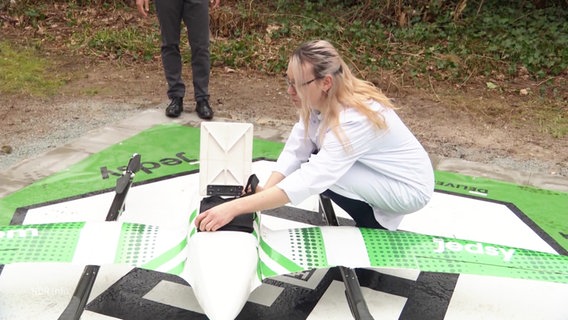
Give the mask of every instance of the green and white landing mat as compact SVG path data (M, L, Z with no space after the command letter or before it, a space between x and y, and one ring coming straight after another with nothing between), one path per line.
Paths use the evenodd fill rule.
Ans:
M331 247L342 247L345 255L357 255L375 268L358 268L357 273L369 308L375 319L568 319L568 194L445 172L436 172L437 185L435 195L427 207L406 217L400 228L405 232L392 235L350 228L339 241L333 240L326 228L307 228L322 224L316 196L301 204L263 212L261 221L267 237L260 236L259 256L273 255L261 263L258 274L268 276L250 295L237 319L351 319L340 274L335 268L320 268L344 257L332 254ZM160 125L94 155L60 172L0 199L0 260L7 264L0 266L0 319L57 319L71 299L85 264L104 261L81 319L207 319L190 286L181 276L189 263L184 258L186 245L189 241L183 234L171 249L167 244L180 230L188 232L188 224L201 198L199 186L200 129L177 125ZM104 222L114 195L116 181L133 152L142 155L142 169L136 175L119 223ZM252 170L263 183L270 173L273 159L277 158L283 144L262 140L253 140ZM283 235L293 250L278 249L277 243ZM350 224L347 214L336 208L342 226ZM222 266L230 273L233 264Z

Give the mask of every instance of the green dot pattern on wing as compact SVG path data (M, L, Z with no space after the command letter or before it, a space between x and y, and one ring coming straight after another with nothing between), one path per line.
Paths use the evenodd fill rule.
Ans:
M412 268L417 267L414 255L408 252L408 248L412 248L412 244L416 243L416 239L414 239L413 234L398 232L394 232L372 229L361 228L360 231L366 245L371 266L380 267L389 267Z
M75 223L61 223L55 224L6 226L0 227L0 264L4 264L20 262L71 262L73 258L77 244L79 240L81 230L84 225L83 221Z
M123 223L115 260L116 263L123 263L136 266L142 265L153 258L158 230L158 226L130 223Z
M289 237L291 245L292 255L292 260L296 262L300 265L306 268L328 267L326 252L321 231L319 228L298 228L298 229L289 229Z
M367 229L362 228L361 232L367 248L371 265L375 267L406 268L434 272L461 273L535 280L564 283L568 283L568 256L559 255L486 243L425 235L399 231L394 232L390 231Z

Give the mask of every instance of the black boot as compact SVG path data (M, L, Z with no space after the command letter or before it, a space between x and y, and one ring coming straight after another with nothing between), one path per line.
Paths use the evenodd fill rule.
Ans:
M166 111L166 116L174 118L180 116L183 110L183 98L179 97L172 97L171 100L170 104L167 106Z
M201 119L209 120L213 118L214 113L210 106L208 102L208 100L201 100L196 103L196 109L195 109L198 115Z

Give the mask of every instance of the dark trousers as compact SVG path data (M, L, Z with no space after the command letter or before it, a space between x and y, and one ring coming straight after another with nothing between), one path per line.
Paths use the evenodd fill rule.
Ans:
M209 98L208 88L210 71L209 4L208 0L155 0L156 11L160 27L162 43L161 48L161 56L168 88L167 94L170 99L176 97L185 97L185 85L182 79L182 61L180 51L181 22L183 21L187 29L191 54L191 62L194 92L194 97L197 102Z
M349 214L353 219L358 227L372 228L379 229L386 229L378 223L374 217L374 214L371 206L365 202L348 198L340 195L330 190L327 190L322 194L328 197L341 208Z

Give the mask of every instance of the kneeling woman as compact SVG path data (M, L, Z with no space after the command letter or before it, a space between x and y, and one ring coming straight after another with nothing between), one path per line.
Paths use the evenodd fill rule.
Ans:
M355 77L333 46L327 41L319 40L304 43L294 51L289 61L287 73L288 93L294 106L299 109L300 119L294 126L272 173L263 188L257 188L256 194L219 205L201 213L196 220L197 227L203 231L214 231L227 224L236 216L244 213L270 209L290 203L297 204L312 195L325 194L350 215L360 227L378 228L395 230L405 215L423 208L431 198L434 188L434 173L427 152L394 111L392 103L382 92L371 83Z

